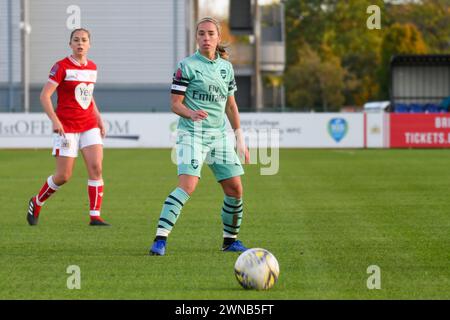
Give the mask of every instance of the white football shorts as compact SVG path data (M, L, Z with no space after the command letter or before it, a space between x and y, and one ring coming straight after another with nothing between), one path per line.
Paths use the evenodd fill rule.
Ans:
M56 133L54 134L53 139L53 147L52 156L59 156L72 157L76 158L78 155L78 151L88 146L98 144L103 145L103 140L99 128L95 128L79 133L65 133L65 137Z

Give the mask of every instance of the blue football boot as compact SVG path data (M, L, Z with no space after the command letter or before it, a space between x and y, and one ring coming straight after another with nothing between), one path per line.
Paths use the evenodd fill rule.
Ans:
M152 255L157 255L161 256L165 255L166 244L166 240L155 240L150 250L149 254Z
M241 241L237 240L231 244L227 246L222 247L222 251L231 252L243 252L249 249L247 248L243 245Z

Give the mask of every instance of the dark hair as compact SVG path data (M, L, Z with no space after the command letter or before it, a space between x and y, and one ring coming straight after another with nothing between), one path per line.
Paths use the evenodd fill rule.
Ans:
M83 28L78 28L76 29L75 29L71 32L70 37L70 41L68 42L71 42L74 34L75 32L82 31L86 32L88 35L89 41L90 39L90 33L87 29Z
M216 26L219 37L221 33L221 28L220 23L219 21L211 17L204 17L197 22L196 33L198 30L199 25L205 22L209 22L213 23ZM219 53L220 57L224 59L228 60L229 56L227 51L226 50L226 46L223 44L218 44L216 48L216 52Z

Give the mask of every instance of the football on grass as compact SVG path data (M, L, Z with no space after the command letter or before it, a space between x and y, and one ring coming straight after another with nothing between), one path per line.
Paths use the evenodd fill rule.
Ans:
M261 248L253 248L245 251L237 258L234 268L236 278L242 287L246 289L267 290L273 287L277 281L279 274L279 265L277 260L273 254L266 250Z

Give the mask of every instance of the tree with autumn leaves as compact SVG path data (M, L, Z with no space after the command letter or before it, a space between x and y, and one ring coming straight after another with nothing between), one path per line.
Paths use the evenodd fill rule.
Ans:
M289 107L321 111L339 110L343 106L361 106L368 100L388 99L389 77L389 63L392 55L400 54L450 53L450 6L448 0L399 1L393 2L378 0L287 0L286 7L287 66L284 78L286 89L287 103ZM367 20L370 16L366 9L371 5L378 5L381 13L381 29L370 30L367 26Z

